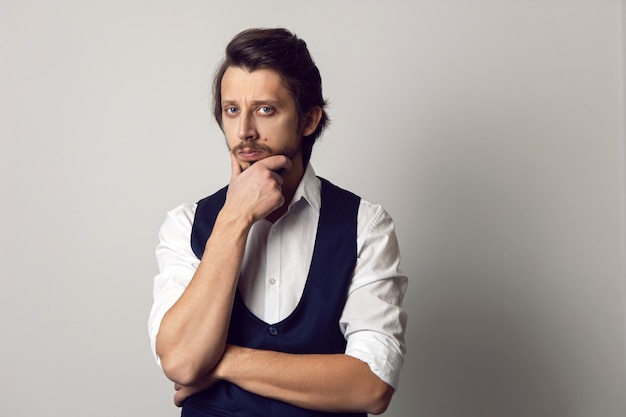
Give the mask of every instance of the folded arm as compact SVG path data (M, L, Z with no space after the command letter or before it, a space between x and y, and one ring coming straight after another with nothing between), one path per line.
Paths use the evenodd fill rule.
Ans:
M176 383L183 385L193 385L218 363L222 355L228 333L231 312L248 233L252 224L280 207L284 202L280 185L283 179L273 171L282 168L289 168L290 160L281 156L271 156L242 172L236 160L232 161L232 176L225 203L217 218L211 235L207 241L204 254L191 280L179 298L165 314L160 324L156 338L155 348L166 376Z
M178 387L174 402L180 406L183 400L190 395L209 386L216 380L225 380L255 394L289 403L307 409L329 412L366 412L372 414L379 414L385 411L394 392L393 388L372 373L368 365L360 360L344 354L320 354L300 355L253 349L228 345L222 359L214 370L206 375L196 386Z

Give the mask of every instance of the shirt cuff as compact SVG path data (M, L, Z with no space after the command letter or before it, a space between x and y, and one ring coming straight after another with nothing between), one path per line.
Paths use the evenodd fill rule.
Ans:
M353 357L367 363L371 371L382 380L391 386L394 390L398 389L400 372L404 362L404 356L402 352L402 348L393 340L383 335L373 332L362 331L357 334L351 335L346 346L345 354Z

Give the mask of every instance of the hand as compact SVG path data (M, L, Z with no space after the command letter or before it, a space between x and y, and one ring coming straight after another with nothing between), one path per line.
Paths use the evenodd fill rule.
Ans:
M235 156L231 154L231 179L227 195L225 206L247 219L253 223L265 217L284 204L284 199L281 186L284 178L276 171L288 171L291 167L291 161L285 155L274 155L258 161L243 171Z
M213 371L211 371L200 381L197 384L189 386L183 386L177 383L175 383L174 387L176 391L174 395L174 402L177 407L182 407L183 402L188 398L194 394L198 392L202 391L208 388L214 384L217 380L213 374Z

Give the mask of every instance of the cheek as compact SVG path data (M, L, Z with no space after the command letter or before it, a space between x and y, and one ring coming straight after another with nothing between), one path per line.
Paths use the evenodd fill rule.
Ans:
M288 141L292 141L297 134L298 130L298 125L292 118L285 117L277 119L270 123L260 124L258 127L258 132L261 138L266 138L280 140L281 142Z
M255 129L259 141L265 142L268 144L276 141L280 141L280 139L283 135L281 126L279 123L273 122L270 120L261 120L256 123Z
M223 126L222 128L223 132L226 142L229 147L230 148L236 144L238 142L239 142L236 128L232 122L231 123L227 123L223 122Z

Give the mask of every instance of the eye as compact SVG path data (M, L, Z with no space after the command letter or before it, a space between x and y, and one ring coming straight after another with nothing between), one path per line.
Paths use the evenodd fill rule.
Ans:
M265 115L269 115L273 113L274 112L274 108L270 106L261 106L258 110L261 114Z
M238 110L236 107L232 106L228 106L223 108L223 112L227 115L232 115L236 114Z

